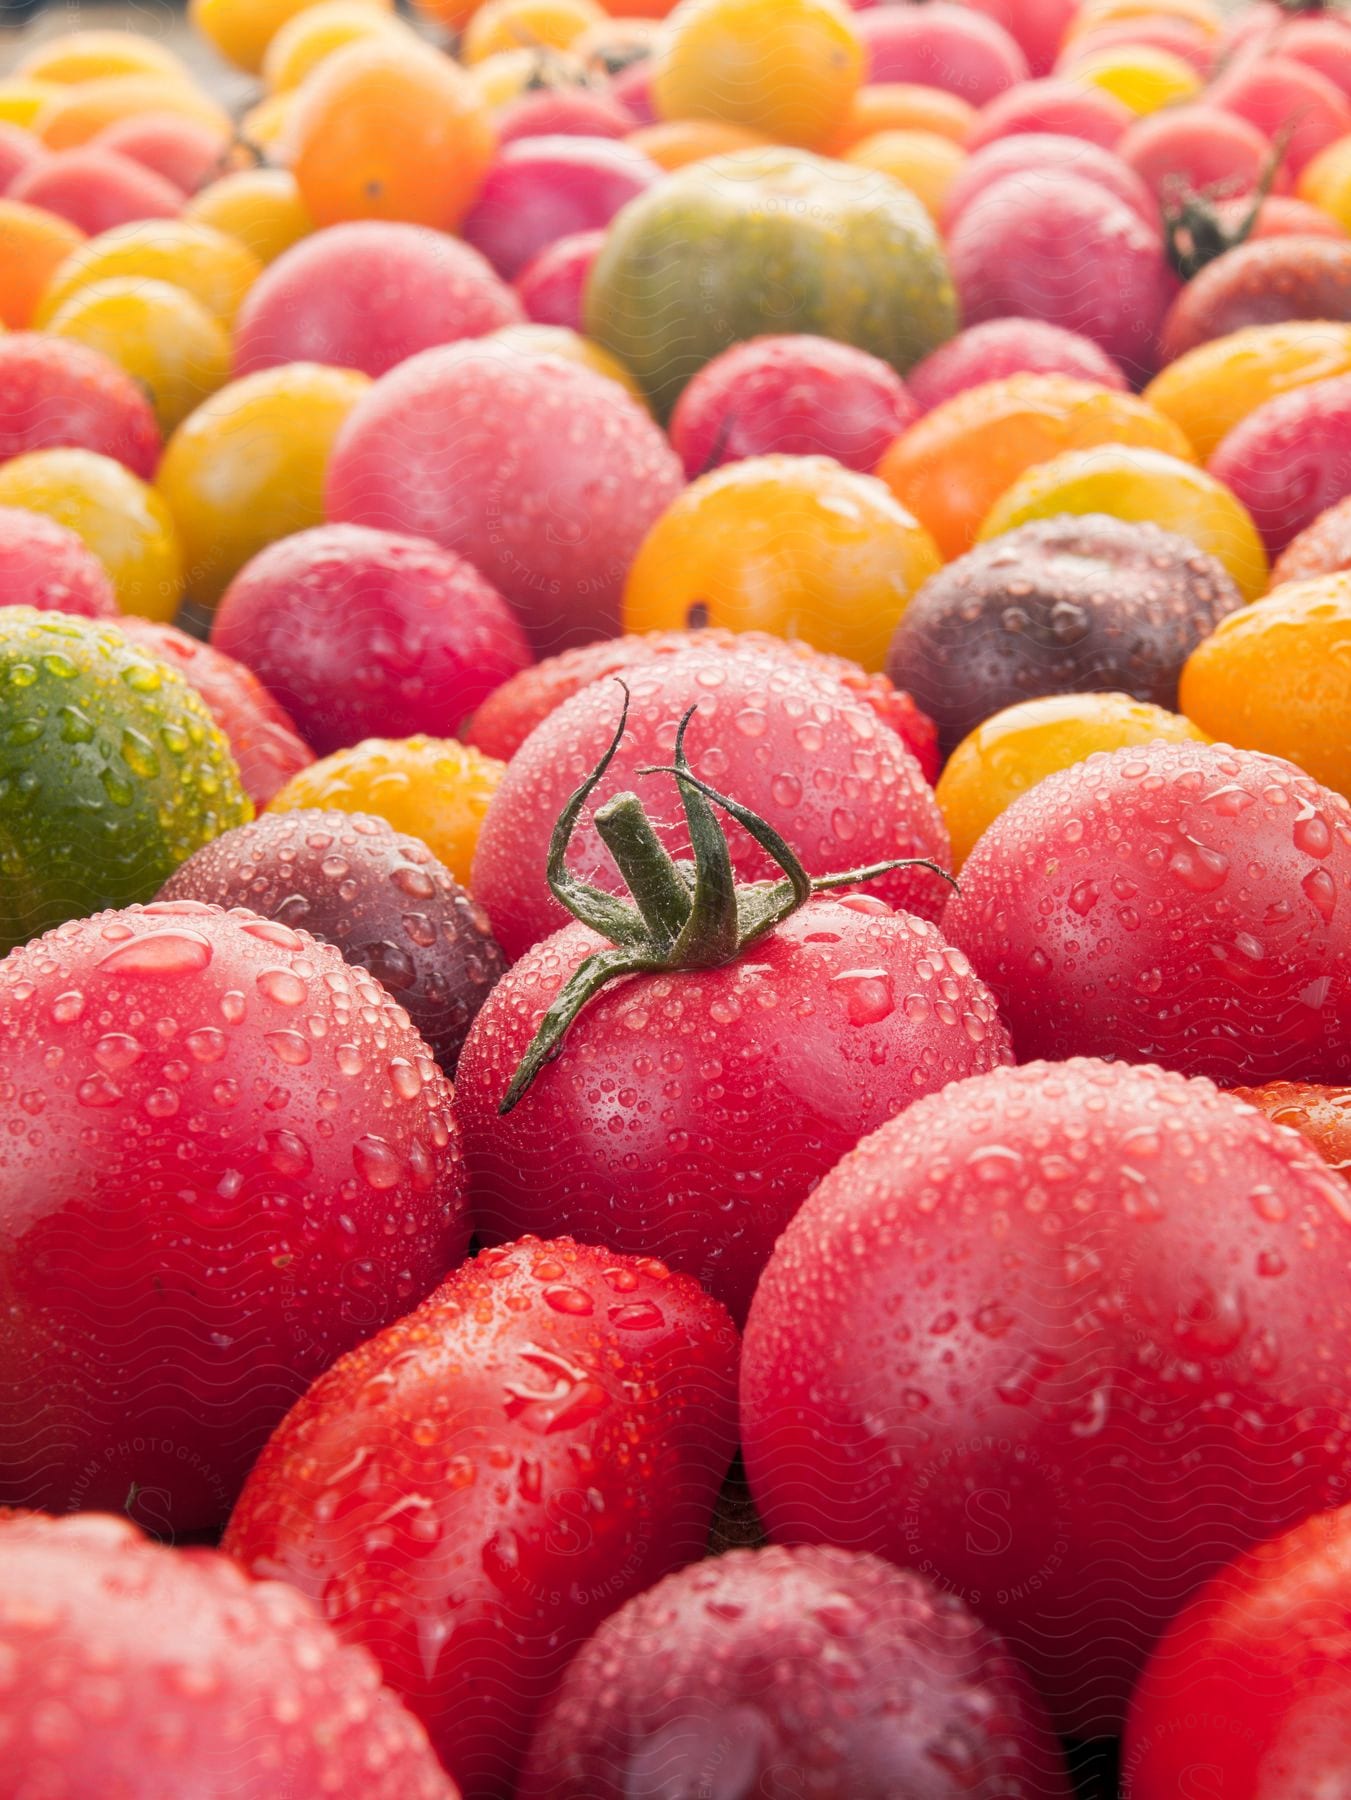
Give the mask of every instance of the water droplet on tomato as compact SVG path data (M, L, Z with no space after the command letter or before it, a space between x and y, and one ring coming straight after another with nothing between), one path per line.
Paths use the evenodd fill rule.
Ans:
M841 972L832 978L830 986L845 998L848 1019L852 1025L862 1026L880 1023L893 1013L895 1002L891 974L884 969L852 969Z
M302 1004L308 997L308 989L305 982L291 970L278 967L270 967L260 971L256 977L256 986L264 996L280 1005L292 1007Z
M1336 908L1338 895L1335 880L1327 869L1319 868L1309 872L1301 882L1301 888L1325 923L1330 923Z
M367 1134L357 1139L352 1148L352 1161L357 1172L369 1187L380 1192L397 1186L404 1172L404 1166L401 1159L386 1141L373 1135Z
M195 932L179 931L161 933L131 938L100 957L96 966L102 973L155 977L178 977L200 972L212 961L212 946L208 940Z
M543 1296L546 1303L553 1310L567 1315L580 1316L590 1315L594 1309L591 1297L582 1289L567 1285L553 1285L546 1288Z
M611 1325L616 1329L630 1331L656 1329L664 1324L664 1316L655 1303L649 1300L640 1300L631 1303L611 1306L608 1310L607 1317Z

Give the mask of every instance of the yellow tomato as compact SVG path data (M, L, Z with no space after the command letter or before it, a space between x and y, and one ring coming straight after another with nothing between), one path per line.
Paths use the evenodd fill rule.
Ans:
M986 828L1023 793L1049 775L1086 759L1090 754L1156 741L1206 740L1207 734L1187 718L1121 693L1080 693L1037 698L1013 705L987 719L954 750L934 790L950 834L955 869L959 869Z
M844 153L843 161L884 172L914 194L937 224L941 220L947 195L966 160L966 152L950 139L933 132L921 130L887 130L862 140Z
M1071 451L1026 471L997 501L980 528L979 541L989 540L1026 523L1063 514L1103 514L1127 521L1150 522L1189 539L1224 564L1246 600L1266 592L1270 570L1264 546L1250 515L1231 491L1206 471L1173 456L1154 450L1110 444L1094 449Z
M941 566L932 538L880 483L823 457L762 456L727 465L693 482L652 525L629 572L623 603L623 627L630 632L685 628L695 621L736 631L755 630L806 641L818 649L843 655L869 670L881 670L894 628L915 590Z
M43 107L60 92L56 84L34 81L20 76L0 80L0 122L15 124L25 129L32 129Z
M1328 786L1351 798L1351 571L1284 585L1262 600L1226 617L1192 653L1181 674L1180 702L1187 715L1206 730L1232 744L1288 759Z
M420 837L459 881L467 884L481 824L506 765L456 741L417 736L400 740L370 739L321 759L298 773L268 804L267 810L277 812L314 808L371 813L386 820L396 830Z
M1297 190L1299 197L1323 210L1351 235L1351 133L1329 145L1306 165L1299 178Z
M297 88L309 73L334 52L361 38L395 35L411 41L413 35L394 14L381 11L368 0L321 0L284 23L267 48L262 71L266 87L274 94Z
M269 264L287 249L311 233L315 227L301 199L293 175L286 169L261 167L233 172L208 185L190 200L181 217L208 226L242 242L263 265Z
M865 74L865 49L841 0L685 0L672 17L656 62L652 91L656 109L663 118L713 118L748 126L779 142L815 149L827 146L842 128Z
M173 516L183 547L189 593L202 604L214 604L243 563L272 541L323 522L323 481L332 444L353 407L372 383L363 373L297 362L258 372L222 388L184 421L167 444L156 477L156 487Z
M125 277L111 278L77 290L47 321L48 334L88 345L110 358L144 386L162 431L166 436L200 403L229 379L231 342L222 324L185 290L165 282Z
M670 171L738 150L768 146L770 140L762 134L746 127L715 120L691 119L660 121L630 133L626 140L665 170Z
M648 404L645 395L633 376L615 356L594 341L567 327L531 322L523 322L499 328L489 335L489 340L503 345L510 350L536 356L549 355L587 368L616 382L646 409Z
M472 66L469 72L475 86L490 109L496 112L532 90L541 76L542 60L541 51L523 48L497 52ZM584 66L568 52L549 51L545 65L548 75L564 85L583 82L585 75Z
M0 465L0 504L39 512L74 531L107 568L122 610L160 621L172 620L182 595L182 559L172 520L160 497L119 462L88 450L59 448L28 453Z
M197 28L227 60L251 74L259 74L268 47L279 30L291 19L317 0L190 0L189 16ZM393 0L366 0L367 4L389 11Z
M1351 324L1302 320L1246 328L1202 344L1173 361L1144 389L1144 398L1183 430L1201 458L1208 458L1231 428L1264 402L1287 391L1351 371Z
M461 50L466 65L480 64L493 54L525 48L534 51L542 48L565 50L586 30L604 22L605 15L594 0L488 0L475 11L465 30Z
M27 327L57 270L85 241L84 234L70 223L42 209L0 197L0 323L17 330Z
M57 35L36 45L19 60L14 72L21 77L54 84L78 84L111 76L149 74L185 78L186 71L181 60L163 43L132 31L108 29L83 29Z
M100 78L70 86L57 86L36 115L32 128L52 150L83 146L109 126L124 119L150 113L169 113L198 121L224 138L231 134L233 123L225 108L180 77L147 74L130 74Z
M1196 96L1204 84L1194 68L1180 57L1160 49L1139 45L1093 53L1073 63L1066 71L1067 78L1079 85L1095 87L1121 101L1132 113L1143 116Z
M199 223L177 220L146 220L119 226L85 242L60 264L37 309L34 321L43 326L77 290L111 277L161 280L187 290L228 327L245 294L261 272L261 264L238 239Z

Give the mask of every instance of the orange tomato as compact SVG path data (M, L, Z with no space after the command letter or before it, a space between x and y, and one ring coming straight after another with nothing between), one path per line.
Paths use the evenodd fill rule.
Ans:
M1303 320L1250 327L1199 345L1170 364L1145 388L1143 398L1181 427L1200 458L1207 459L1231 429L1265 401L1296 388L1351 371L1351 323Z
M314 808L370 813L386 820L396 830L418 836L461 883L467 884L481 824L507 765L457 741L417 736L401 740L369 739L324 758L301 770L268 804L267 810L277 812Z
M30 325L41 298L59 267L85 241L84 234L66 221L42 209L0 197L0 323L19 330Z
M44 105L58 94L59 90L56 84L35 81L19 77L0 80L0 121L17 125L25 129L32 129L36 120Z
M454 231L474 199L495 147L488 107L469 76L447 57L424 47L373 39L348 45L324 62L301 91L288 140L300 196L318 226L365 218L403 220Z
M722 121L690 119L663 121L632 131L626 140L668 172L733 151L767 145L770 141L761 133Z
M1304 167L1299 178L1297 190L1299 197L1319 208L1336 221L1347 233L1351 233L1351 133L1326 147Z
M929 131L917 130L885 130L859 142L844 153L843 160L861 167L879 170L915 194L936 223L941 221L948 192L966 160L966 152L950 139Z
M1256 1088L1235 1088L1230 1091L1237 1097L1260 1109L1275 1123L1300 1132L1312 1145L1328 1165L1351 1180L1351 1087L1287 1081L1275 1081Z
M1237 746L1261 751L1292 761L1327 786L1351 798L1351 572L1340 572L1282 586L1257 602L1229 615L1192 653L1182 672L1179 696L1183 711L1204 729Z
M33 124L34 131L52 150L83 146L113 123L145 113L170 113L199 121L225 139L232 131L231 115L219 104L179 77L153 74L127 74L100 78L58 88L39 110Z
M830 154L839 156L858 143L884 130L921 130L935 133L963 146L976 117L976 109L959 97L943 90L907 83L881 83L862 86L856 93L841 126L827 147Z
M758 130L775 141L812 149L827 146L840 131L864 76L865 49L841 0L685 0L672 18L657 58L652 87L655 109L665 118L715 118Z
M820 650L842 655L870 670L881 670L894 629L913 592L941 566L930 536L878 481L822 457L764 456L729 464L694 481L652 525L629 572L623 599L623 625L630 632L685 628L695 621L736 631L754 630L804 640Z
M236 239L200 223L179 219L138 221L114 228L82 243L59 266L44 292L34 317L41 326L79 289L114 276L164 280L189 292L226 325L231 324L240 302L262 269L257 259Z
M895 442L876 471L899 499L926 526L946 559L970 549L991 506L1024 471L1067 450L1111 443L1147 446L1191 461L1194 455L1183 433L1172 421L1140 399L1066 376L1020 374L964 391L934 409Z
M583 31L603 23L605 15L594 0L488 0L476 10L465 30L461 52L466 65L481 63L491 55L519 48L567 50Z
M189 202L181 216L186 220L203 224L238 240L265 266L315 229L301 198L292 172L281 168L257 167L228 174L198 192Z

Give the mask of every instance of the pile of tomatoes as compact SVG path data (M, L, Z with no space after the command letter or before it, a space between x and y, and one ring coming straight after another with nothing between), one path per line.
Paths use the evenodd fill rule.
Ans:
M0 1779L6 1800L1184 1800L1333 1800L1351 1779L1351 27L1315 0L928 0L417 0L191 0L215 82L148 30L35 31L0 84Z

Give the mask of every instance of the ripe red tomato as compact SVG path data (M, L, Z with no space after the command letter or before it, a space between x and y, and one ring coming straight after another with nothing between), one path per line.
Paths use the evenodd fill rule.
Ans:
M1343 1793L1351 1759L1351 1506L1315 1517L1248 1553L1222 1571L1176 1620L1151 1659L1133 1698L1123 1752L1123 1792L1132 1800L1174 1800L1187 1793L1220 1796L1225 1800L1300 1800Z
M943 0L930 0L926 6L886 6L867 11L855 24L868 56L865 80L871 83L905 83L947 90L979 108L1029 77L1026 57L1004 26L981 10Z
M1219 74L1207 92L1212 103L1247 120L1271 138L1284 129L1289 132L1284 159L1295 177L1324 148L1351 133L1351 101L1336 84L1313 67L1278 54L1236 58Z
M136 1493L150 1488L175 1531L209 1528L222 1521L258 1448L286 1407L335 1356L417 1302L464 1252L469 1231L449 1086L399 1008L373 979L306 934L245 914L177 901L107 913L59 927L0 963L0 1081L11 1098L11 1126L0 1147L0 1222L7 1248L0 1274L0 1504L136 1510Z
M508 281L520 273L541 250L567 236L605 227L621 207L658 181L663 171L636 147L606 138L555 135L522 137L501 147L486 174L477 199L462 224L463 235Z
M226 171L232 147L229 138L202 122L186 116L154 111L132 114L105 126L92 141L100 147L114 150L154 171L189 196Z
M967 138L966 147L972 152L997 139L1026 132L1047 133L1084 139L1111 150L1118 142L1135 117L1123 102L1103 90L1055 75L1015 85L984 107Z
M1351 494L1318 515L1283 552L1272 570L1272 588L1291 582L1351 569Z
M0 590L6 606L32 606L42 611L57 610L88 617L121 619L110 575L100 561L73 530L44 515L20 507L0 506Z
M1351 241L1302 235L1274 235L1243 244L1222 254L1196 274L1174 301L1163 324L1163 359L1169 363L1202 343L1245 328L1301 319L1339 321L1351 320Z
M546 88L527 92L500 110L495 121L499 146L523 138L560 135L621 140L638 127L639 120L622 101L603 90L580 87Z
M12 183L26 171L44 161L50 154L35 133L3 120L0 124L0 195L6 195Z
M1022 1670L959 1600L876 1558L813 1545L732 1552L668 1577L607 1620L577 1655L537 1732L517 1800L631 1800L635 1794L719 1794L809 1800L954 1800L958 1793L1068 1799L1063 1760Z
M99 144L56 151L28 168L9 185L8 197L64 218L91 237L133 221L176 217L183 207L182 190L140 162Z
M1188 193L1213 190L1230 195L1249 193L1260 185L1273 151L1269 138L1250 121L1203 102L1165 107L1135 121L1117 146L1121 159L1141 178L1157 202L1175 203ZM1278 194L1289 189L1289 176L1281 169L1272 184Z
M734 1450L737 1337L721 1305L657 1262L572 1243L528 1240L468 1261L419 1308L340 1360L287 1416L260 1457L228 1527L224 1547L255 1576L280 1575L313 1599L343 1638L372 1652L389 1684L422 1720L448 1769L477 1800L510 1795L536 1711L579 1643L621 1602L703 1551L715 1497Z
M906 377L907 390L923 412L930 411L964 390L1020 373L1063 375L1121 392L1130 387L1124 372L1107 354L1082 334L1038 320L1010 317L971 326L925 357Z
M584 333L583 294L587 277L605 239L606 230L576 232L551 243L535 255L516 277L514 287L528 318L533 322L565 326L580 333Z
M913 756L866 703L810 667L744 656L725 657L694 650L687 656L661 658L629 672L628 730L602 785L587 803L573 840L572 865L588 880L620 893L619 873L594 827L594 810L612 795L629 788L645 801L667 851L677 858L689 855L689 837L666 774L641 774L641 766L669 764L677 720L697 701L686 744L695 772L766 819L786 838L812 876L890 858L926 857L947 866L948 842L936 802ZM550 836L570 794L600 760L611 740L621 707L615 684L600 681L567 701L534 731L512 760L490 804L476 851L470 882L509 961L569 921L544 880ZM929 871L904 868L871 882L868 890L923 917L937 917L947 887ZM780 873L766 852L736 826L730 844L734 873L751 881Z
M977 844L943 920L946 934L965 950L998 997L1022 1058L1094 1054L1155 1062L1231 1084L1284 1079L1331 1081L1351 1079L1351 803L1279 759L1218 744L1158 743L1092 757L1039 783L1000 816Z
M1272 556L1276 556L1323 512L1351 493L1351 375L1339 375L1277 395L1256 408L1229 431L1209 460L1208 471L1231 488L1251 515Z
M458 1791L440 1769L422 1728L384 1687L369 1655L341 1643L293 1589L278 1582L251 1582L214 1550L174 1550L148 1541L124 1519L92 1515L60 1519L20 1514L0 1516L0 1657L10 1676L0 1697L6 1793L15 1796L134 1796L142 1800L277 1800L280 1796L361 1795L366 1800L458 1800Z
M138 384L107 357L85 345L35 332L17 332L0 337L0 461L9 461L31 451L71 446L112 457L144 481L152 479L161 449L161 435L149 402Z
M933 926L864 895L814 900L731 963L635 977L593 998L513 1111L499 1118L498 1107L544 1013L568 977L606 941L579 923L537 945L496 985L471 1030L456 1073L456 1110L464 1137L476 1229L488 1241L565 1232L632 1252L648 1251L691 1273L743 1320L761 1270L778 1235L819 1180L858 1140L925 1092L1010 1060L1007 1036L986 990Z
M1344 1274L1351 1238L1346 1187L1305 1143L1209 1084L1153 1068L1081 1060L995 1071L920 1101L847 1155L802 1208L774 1250L752 1305L742 1357L742 1437L755 1504L776 1542L822 1541L878 1552L939 1582L1003 1632L1033 1673L1061 1730L1093 1736L1116 1728L1140 1661L1187 1596L1239 1549L1345 1497L1351 1472L1351 1300Z
M1009 176L1022 176L1034 171L1058 170L1071 173L1101 188L1135 212L1152 230L1158 231L1159 206L1139 176L1111 151L1086 140L1048 132L1026 132L994 140L970 156L949 189L944 208L944 228L949 234L965 209L985 190Z

